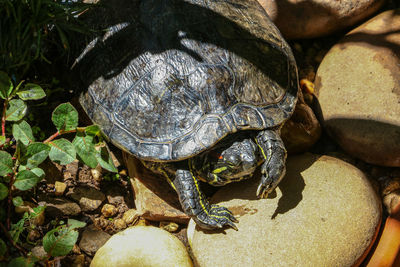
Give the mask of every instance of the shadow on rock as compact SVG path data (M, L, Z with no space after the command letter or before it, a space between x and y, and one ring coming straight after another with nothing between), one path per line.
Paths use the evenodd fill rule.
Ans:
M351 155L366 162L386 166L400 166L400 127L389 122L378 121L373 119L351 118L333 118L325 121L325 127L329 133L342 148L344 150Z
M300 173L310 167L318 158L313 158L306 161L301 162L301 164L295 163L288 161L286 175L278 186L282 194L278 202L278 205L274 213L271 218L274 219L279 214L283 214L290 210L295 208L299 204L303 198L302 193L306 185L302 176Z
M303 197L302 193L306 185L302 176L300 173L310 167L319 157L314 157L314 158L301 161L302 162L291 162L289 157L288 161L286 174L278 186L279 190L282 194L279 194L275 191L270 194L267 199L272 199L277 197L280 195L276 209L272 216L273 219L280 214L286 213L288 211L295 208L301 201ZM261 201L256 196L256 191L260 181L260 173L259 171L250 179L242 182L234 183L228 185L215 194L211 201L215 203L226 202L233 199L240 199L252 201ZM236 216L240 217L246 214L253 214L259 211L243 206L234 206L229 208Z

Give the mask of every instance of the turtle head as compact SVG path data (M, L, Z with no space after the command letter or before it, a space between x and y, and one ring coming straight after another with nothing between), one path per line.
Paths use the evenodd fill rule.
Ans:
M212 184L217 185L222 185L230 182L242 180L250 175L252 175L257 166L258 161L257 158L256 147L251 139L243 139L245 140L238 141L216 151L209 152L203 163L203 176L208 177L206 180ZM204 166L208 166L205 169Z

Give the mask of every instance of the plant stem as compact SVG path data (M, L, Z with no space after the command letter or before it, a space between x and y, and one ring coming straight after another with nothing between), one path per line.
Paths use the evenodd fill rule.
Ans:
M27 253L25 249L21 247L16 243L13 240L11 236L5 226L0 222L0 227L4 233L6 237L12 245L16 248L25 256L27 255Z
M6 99L5 98L3 108L3 112L1 121L2 135L3 136L5 136L5 131L6 115L6 111L8 103L8 100Z
M42 142L46 144L47 143L51 141L55 138L60 135L60 131L57 131L56 133L52 135L47 139L44 141Z
M84 128L86 127L79 127L77 128L72 130L66 131L62 130L58 131L54 134L49 137L49 138L42 142L44 143L48 143L50 142L60 135L65 134L77 132L84 131Z
M9 230L11 229L11 216L12 198L12 192L13 182L14 184L16 174L15 169L12 176L9 184L8 201L7 217L6 222L8 231Z

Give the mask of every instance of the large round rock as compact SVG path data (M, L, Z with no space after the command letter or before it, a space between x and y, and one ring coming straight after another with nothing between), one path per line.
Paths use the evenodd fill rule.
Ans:
M352 266L360 262L370 247L377 233L381 217L381 204L369 182L363 173L353 166L338 159L326 156L319 157L311 154L307 154L289 158L287 165L287 174L278 187L276 195L266 199L255 199L255 193L258 183L257 179L251 179L243 183L232 184L219 190L213 198L214 202L220 203L229 208L239 220L237 226L239 230L225 229L225 233L210 233L195 229L192 220L189 226L188 233L195 261L201 266L271 266Z
M273 21L278 27L286 39L313 38L330 34L336 31L342 30L362 21L367 18L379 9L385 1L383 0L345 0L337 1L315 0L258 0L264 8Z
M106 267L110 266L127 267L142 267L146 266L150 267L174 266L187 267L191 267L192 263L184 245L179 239L166 231L155 227L147 226L135 226L118 233L111 237L96 253L91 263L90 267Z
M315 84L325 125L332 137L350 154L370 163L388 166L400 166L400 30L400 10L391 10L378 15L349 33L337 44L333 46L323 60L317 72Z

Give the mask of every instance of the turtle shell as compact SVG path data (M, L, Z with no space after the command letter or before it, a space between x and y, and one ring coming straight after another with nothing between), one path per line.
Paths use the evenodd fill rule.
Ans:
M296 64L290 48L256 0L138 0L130 17L120 19L121 23L112 25L106 34L92 42L77 60L86 90L80 97L80 102L89 116L117 146L142 159L156 161L176 161L188 158L209 149L226 136L241 130L260 130L281 125L292 113L297 98L298 84Z

